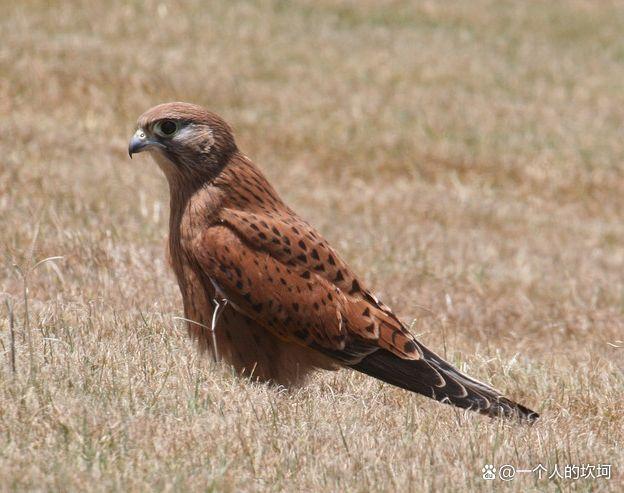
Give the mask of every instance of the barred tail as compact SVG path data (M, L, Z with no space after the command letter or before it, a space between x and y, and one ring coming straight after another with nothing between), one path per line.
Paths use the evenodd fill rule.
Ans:
M419 344L424 357L417 360L405 360L384 349L380 349L365 357L358 363L352 364L351 368L401 388L421 394L439 401L494 417L518 418L530 422L535 421L540 415L524 406L504 397L495 389L464 374L423 346Z

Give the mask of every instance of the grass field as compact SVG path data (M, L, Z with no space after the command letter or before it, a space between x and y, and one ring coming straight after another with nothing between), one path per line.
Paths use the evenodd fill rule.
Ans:
M624 5L610 2L387 1L127 2L0 1L0 490L118 491L472 491L476 490L621 491L624 480L624 90ZM348 371L318 374L305 388L286 390L242 380L198 355L175 316L182 316L180 294L163 258L168 214L168 189L160 170L143 155L129 161L126 148L138 115L154 104L173 100L197 102L219 113L234 126L240 148L263 169L289 204L323 233L376 293L413 327L421 340L457 365L543 414L537 425L527 427L466 414ZM535 473L520 473L510 482L482 480L484 464L531 468L540 465L612 464L612 479L538 479Z

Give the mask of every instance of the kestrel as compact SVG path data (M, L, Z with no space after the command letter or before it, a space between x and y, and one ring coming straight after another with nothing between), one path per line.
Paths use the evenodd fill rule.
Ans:
M514 416L531 421L538 417L537 413L504 397L497 390L462 373L417 340L393 312L370 292L323 237L284 203L257 166L237 148L230 126L217 115L193 104L177 102L157 105L142 115L129 145L129 155L148 150L165 175L170 189L170 216L168 254L180 288L189 332L201 347L223 358L239 370L258 378L288 384L298 383L315 368L334 369L348 367L394 385L446 403L492 416Z

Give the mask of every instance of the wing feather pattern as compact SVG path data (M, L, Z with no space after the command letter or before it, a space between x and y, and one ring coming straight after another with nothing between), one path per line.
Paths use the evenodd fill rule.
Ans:
M237 309L282 339L296 342L317 350L360 372L368 374L386 382L440 401L493 416L515 416L532 421L538 414L506 398L493 388L462 373L416 340L396 316L371 293L364 289L347 266L320 235L308 224L294 216L285 221L270 214L259 214L225 209L217 225L204 231L192 250L201 269L210 280Z

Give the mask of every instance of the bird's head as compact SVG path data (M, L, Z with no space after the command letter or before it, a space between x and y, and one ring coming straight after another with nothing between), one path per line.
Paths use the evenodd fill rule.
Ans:
M169 179L200 178L210 178L220 171L237 149L231 129L227 123L217 115L199 106L181 102L175 102L157 105L140 116L137 123L137 129L130 141L128 150L130 157L137 152L149 151Z

